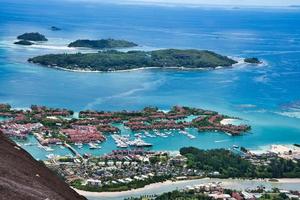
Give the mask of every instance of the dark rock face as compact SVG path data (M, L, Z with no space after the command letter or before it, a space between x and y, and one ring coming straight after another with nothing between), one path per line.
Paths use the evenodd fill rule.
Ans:
M35 160L32 156L5 137L1 132L0 134L0 199L11 200L46 200L44 199L53 200L85 200L86 198L78 194L67 185L67 184L41 163Z
M257 58L254 57L250 58L246 58L245 57L244 62L254 64L258 64L263 63Z

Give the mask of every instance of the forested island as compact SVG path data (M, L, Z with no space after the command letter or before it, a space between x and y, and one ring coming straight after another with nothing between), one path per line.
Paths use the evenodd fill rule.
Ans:
M166 50L144 51L134 51L122 52L114 50L110 50L93 53L60 54L50 54L34 57L27 60L30 62L54 68L58 68L67 70L100 71L111 71L126 70L142 68L177 68L200 69L214 69L218 67L229 67L238 62L234 60L211 51L203 50L196 50L192 49L188 50L170 49L164 49Z
M124 40L107 39L95 40L90 40L86 39L84 40L77 40L69 44L68 47L82 47L87 48L102 49L121 48L126 48L138 46L137 44Z
M20 40L33 41L48 41L48 39L43 35L37 32L32 32L30 33L25 33L21 35L20 35L16 38Z
M51 26L50 29L53 31L60 31L62 29L60 28L55 26Z
M25 40L19 40L21 41L14 42L14 44L28 46L32 45L35 43Z

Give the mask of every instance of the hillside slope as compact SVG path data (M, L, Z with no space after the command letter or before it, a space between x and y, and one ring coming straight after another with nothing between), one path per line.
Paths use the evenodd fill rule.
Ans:
M51 171L42 164L37 161L29 154L25 151L9 140L0 132L0 200L7 200L46 200L85 200L86 198L79 195L73 190L62 180L58 177Z

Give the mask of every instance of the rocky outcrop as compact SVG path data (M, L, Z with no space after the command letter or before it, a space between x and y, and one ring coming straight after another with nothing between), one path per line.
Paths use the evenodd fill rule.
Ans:
M11 200L59 200L85 200L86 198L78 194L53 172L46 167L40 162L35 160L31 155L4 136L1 132L0 134L0 199Z

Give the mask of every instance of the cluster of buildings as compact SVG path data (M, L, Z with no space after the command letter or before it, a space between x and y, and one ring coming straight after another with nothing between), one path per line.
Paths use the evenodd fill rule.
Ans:
M198 130L199 131L218 131L227 133L231 135L240 135L241 133L249 131L251 127L247 125L243 125L221 124L220 122L226 118L222 115L216 114L209 117L209 118L201 116L193 120L194 123L197 124L196 127Z
M300 145L296 145L298 144L294 145L271 145L270 150L269 148L268 152L273 153L277 155L280 157L285 159L296 160L300 161Z
M34 130L36 130L44 126L40 123L29 123L25 124L9 123L2 123L4 124L0 124L0 131L6 135L10 137L15 137L21 139L25 139L30 132Z
M138 180L146 180L155 177L177 177L198 176L202 176L203 172L196 170L192 170L185 167L186 162L186 158L180 155L172 156L165 152L155 152L140 149L136 150L118 150L106 155L98 157L91 157L84 161L84 163L80 163L73 160L72 162L60 162L59 158L47 161L46 165L50 168L56 171L70 183L75 180L82 180L82 184L87 184L99 186L121 183L129 183Z
M132 131L151 130L167 130L176 129L181 130L185 128L190 126L190 124L189 122L181 123L177 123L177 122L173 120L169 120L167 121L157 121L151 124L148 124L142 121L133 121L127 122L126 121L125 126L129 127Z
M251 190L246 190L238 191L233 189L227 190L223 187L221 182L211 182L213 183L208 183L190 186L188 186L183 190L187 192L192 192L195 194L199 193L200 194L204 194L214 199L219 200L254 200L262 198L264 194L270 194L274 196L276 194L284 194L287 200L288 199L300 199L300 192L298 191L278 190L277 188L278 191L271 191L267 190L263 187L257 185L257 189Z
M73 113L73 111L71 110L56 108L49 108L45 106L32 105L31 107L31 111L37 115L44 116L65 116L63 117L71 116Z
M81 126L77 125L76 127L75 125L71 127L73 128L63 129L60 130L60 131L67 136L68 136L67 141L71 143L81 143L98 142L98 141L102 142L106 139L104 135L99 131L98 131L96 126Z
M270 147L264 150L259 152L253 151L248 151L246 155L246 156L252 163L257 164L268 164L268 160L271 158L282 158L288 160L300 161L300 145L295 144L293 145L270 145ZM266 163L261 163L264 162Z
M148 147L153 145L146 142L141 138L150 137L167 137L173 134L172 130L180 130L178 132L186 135L192 139L196 137L183 130L189 128L198 128L199 131L204 130L218 130L231 133L237 135L244 131L248 130L249 126L222 125L220 121L224 116L212 111L186 107L175 106L168 112L161 111L155 108L148 107L140 111L122 111L118 112L90 111L80 111L79 118L74 116L73 110L54 108L49 108L45 106L41 106L33 105L29 110L19 110L11 109L10 105L6 104L0 104L0 116L10 117L8 121L0 122L0 130L6 135L25 139L30 132L36 137L41 145L69 143L100 143L106 140L105 134L114 134L114 138L118 148L139 147ZM136 137L133 141L123 137L124 135L117 135L122 131L117 127L123 127L132 131L132 135ZM196 117L196 120L186 120L190 116ZM148 131L154 132L152 136ZM139 130L145 134L138 133Z

